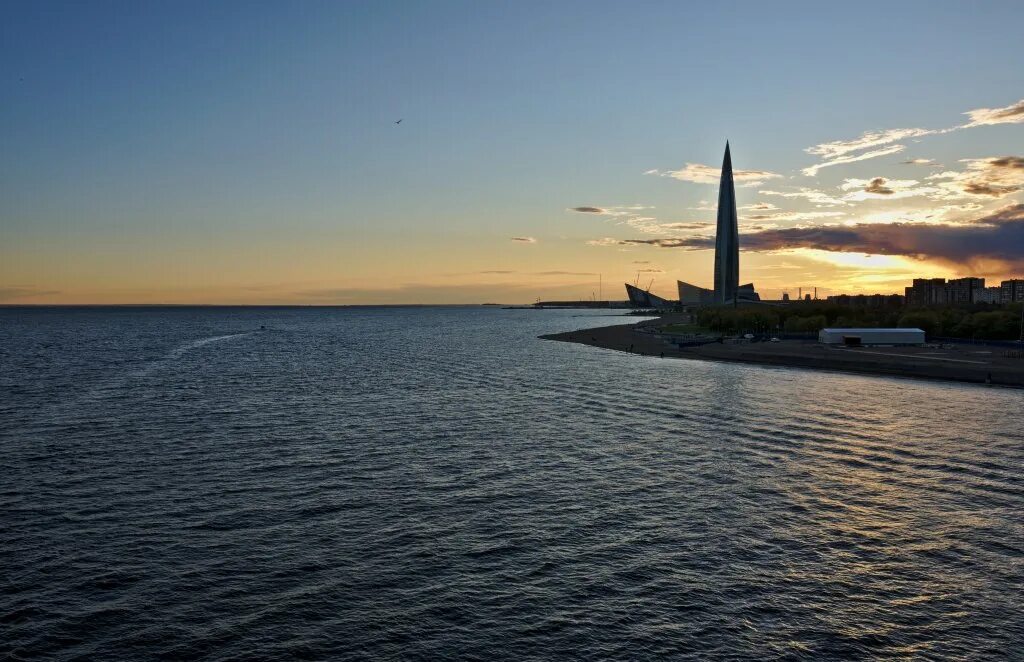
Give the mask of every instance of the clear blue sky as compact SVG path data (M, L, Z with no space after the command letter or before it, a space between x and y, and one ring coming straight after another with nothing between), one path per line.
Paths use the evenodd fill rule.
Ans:
M818 160L803 149L879 129L953 127L970 109L1006 107L1024 97L1024 2L777 3L595 2L110 2L5 2L0 4L0 214L0 289L19 297L58 291L73 299L115 299L114 290L144 299L227 300L230 288L269 287L277 300L294 300L296 291L406 288L414 279L410 260L427 282L505 261L517 272L568 269L606 270L601 261L617 257L582 243L589 238L630 236L629 229L566 213L566 207L634 204L655 207L659 220L687 220L701 200L713 200L715 188L642 173L675 170L688 162L717 165L725 138L733 142L736 166L792 176ZM946 161L1024 153L1020 124L973 129L933 138L927 157ZM202 294L202 281L149 269L165 246L168 264L188 254L221 288ZM907 174L874 172L865 162L821 171L836 179ZM260 279L229 256L238 251L267 265ZM651 248L666 273L676 273L682 256ZM71 263L60 278L49 278L41 262ZM536 246L507 246L509 236L534 236ZM308 253L316 257L306 273L294 264ZM497 287L531 287L505 278ZM336 272L324 249L334 246ZM444 267L448 246L456 266ZM900 157L917 155L912 144Z

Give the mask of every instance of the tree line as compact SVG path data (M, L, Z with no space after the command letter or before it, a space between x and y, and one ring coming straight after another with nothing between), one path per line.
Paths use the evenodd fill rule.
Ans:
M774 307L707 307L697 311L695 321L698 326L720 333L746 333L763 334L786 333L814 333L827 327L888 328L922 328L929 338L938 337L1013 340L1021 335L1021 304L998 306L983 304L967 307L954 306L910 309L901 307L874 308L822 303L800 303L795 305Z

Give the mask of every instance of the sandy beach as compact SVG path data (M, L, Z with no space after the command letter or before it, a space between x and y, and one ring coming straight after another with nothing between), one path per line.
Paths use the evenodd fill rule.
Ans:
M736 362L926 379L934 379L1024 388L1024 359L1018 350L998 346L974 345L911 346L846 348L822 345L814 341L789 340L773 343L725 342L680 348L670 343L667 337L653 332L654 327L667 321L661 318L630 325L616 325L541 336L541 339L576 343L646 356Z

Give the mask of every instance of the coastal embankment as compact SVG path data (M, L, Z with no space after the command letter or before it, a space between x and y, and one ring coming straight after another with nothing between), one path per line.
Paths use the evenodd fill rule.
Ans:
M810 340L784 340L777 342L724 341L680 346L670 334L662 333L659 329L673 320L661 318L633 324L609 326L540 336L541 339L576 343L646 356L744 363L927 379L934 379L1024 388L1024 353L1020 350L977 344L874 347L870 346L853 348L829 346Z

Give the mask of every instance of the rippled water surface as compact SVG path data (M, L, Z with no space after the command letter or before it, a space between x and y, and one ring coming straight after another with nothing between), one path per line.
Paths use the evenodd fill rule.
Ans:
M714 657L1021 658L1024 647L1024 391L770 368L649 358L536 339L538 334L618 322L580 311L509 311L485 308L213 309L0 309L0 564L0 657L73 659L188 658L468 659Z

